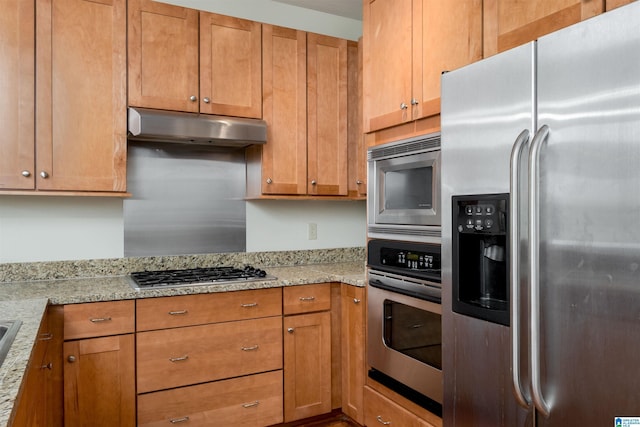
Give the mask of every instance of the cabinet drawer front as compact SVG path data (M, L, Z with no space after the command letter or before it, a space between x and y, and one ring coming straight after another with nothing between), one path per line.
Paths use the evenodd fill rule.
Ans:
M145 299L136 301L137 314L136 327L140 331L178 327L273 316L278 316L282 314L282 292L280 288L230 292Z
M331 283L318 284L287 287L284 288L283 305L283 310L285 315L311 312L329 310L331 306Z
M259 319L179 328L157 331L141 332L137 334L137 357L138 389L140 393L165 389L278 369L282 369L282 317L270 317Z
M179 424L181 420L188 421L188 426L209 426L213 425L247 427L263 426L282 423L283 419L282 412L282 370L176 389L146 394L138 396L138 426L151 427Z
M64 305L64 340L104 336L130 333L134 332L134 300L128 300L124 301L102 302L80 304Z
M417 427L425 424L419 424L420 419L415 415L368 387L365 387L364 394L364 402L365 426L379 426L386 425L392 427Z

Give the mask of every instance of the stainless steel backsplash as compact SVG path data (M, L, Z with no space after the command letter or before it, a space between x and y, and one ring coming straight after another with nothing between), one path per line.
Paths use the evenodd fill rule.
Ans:
M246 167L244 150L211 147L204 145L138 142L128 141L127 187L132 197L124 201L124 256L149 256L194 254L228 252L244 252L246 248Z

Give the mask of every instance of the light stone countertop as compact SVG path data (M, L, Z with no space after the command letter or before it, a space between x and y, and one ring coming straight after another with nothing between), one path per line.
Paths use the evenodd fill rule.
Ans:
M350 261L346 262L311 264L288 266L262 267L269 275L276 276L276 280L175 288L137 291L131 288L128 275L87 278L79 278L48 280L31 280L0 283L0 320L21 319L23 323L4 363L0 368L0 427L7 426L35 341L42 317L48 303L55 305L118 300L232 291L291 286L329 282L340 282L359 287L365 287L365 261Z

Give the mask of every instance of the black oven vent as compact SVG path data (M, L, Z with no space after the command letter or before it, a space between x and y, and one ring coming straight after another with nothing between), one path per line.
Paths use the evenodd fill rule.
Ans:
M414 153L426 151L432 151L440 148L441 144L441 138L440 133L428 134L430 135L412 138L402 141L394 141L389 148L387 144L376 147L372 147L368 152L368 160L374 160L399 156Z

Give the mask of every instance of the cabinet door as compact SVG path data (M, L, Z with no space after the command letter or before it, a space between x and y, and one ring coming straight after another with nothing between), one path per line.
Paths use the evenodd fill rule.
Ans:
M343 284L341 284L341 332L342 338L341 343L342 371L342 411L360 424L364 424L364 418L363 397L365 381L365 289Z
M459 0L454 2L437 0L413 0L413 84L411 112L413 120L440 114L440 80L443 71L453 70L482 58L482 0Z
M604 9L604 0L550 0L541 2L514 0L484 0L484 56L486 57L536 39L541 36L581 21L601 13Z
M262 194L274 194L303 195L307 193L307 108L306 85L307 81L306 70L306 32L268 25L263 25L263 117L267 124L267 143L262 148L262 171L261 184Z
M367 176L367 149L362 129L362 53L361 42L357 42L348 41L348 105L347 110L348 122L347 126L348 128L348 193L350 197L361 197L366 196Z
M310 33L307 33L307 92L308 160L307 193L311 195L347 195L347 157L348 153L347 138L348 101L347 82L347 40Z
M134 334L65 342L63 350L65 364L64 368L65 426L122 426L135 426Z
M329 311L317 313L284 317L284 420L288 422L308 417L331 412L331 316Z
M200 113L257 118L262 117L261 55L261 24L257 22L209 13L200 12Z
M199 112L198 23L199 15L197 10L160 3L152 0L128 0L128 55L129 105L138 107L193 112Z
M0 189L34 189L34 112L35 34L34 25L35 15L33 2L18 0L5 0L0 7L0 51L2 55L0 66L0 129Z
M409 109L412 97L411 89L412 81L412 0L373 0L364 4L363 15L363 48L364 72L363 91L364 113L364 131L369 132L402 123L412 119Z
M36 64L36 161L37 189L50 190L125 192L126 186L126 0L36 0Z

